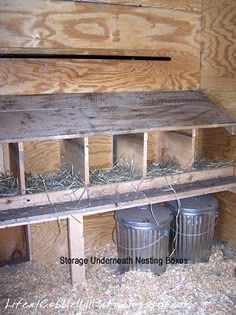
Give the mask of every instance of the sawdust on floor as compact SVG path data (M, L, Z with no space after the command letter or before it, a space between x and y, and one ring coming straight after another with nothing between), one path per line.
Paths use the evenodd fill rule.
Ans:
M51 264L35 264L27 263L15 266L0 268L0 314L83 314L90 315L95 314L114 315L145 314L149 315L166 314L212 314L217 315L236 314L236 280L235 276L236 256L218 244L213 250L209 263L178 265L167 266L167 271L160 276L156 276L150 273L130 272L120 275L118 269L118 265L94 265L88 264L86 267L87 281L74 289L69 283L69 276L68 265L62 265L58 262ZM97 257L116 257L116 248L113 243L106 246L85 253ZM11 307L14 302L18 304L19 300L22 304L15 308Z

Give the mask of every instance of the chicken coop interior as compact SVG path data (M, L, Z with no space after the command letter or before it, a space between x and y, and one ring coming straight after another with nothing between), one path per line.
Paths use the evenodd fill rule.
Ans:
M94 0L90 1L70 0L0 0L0 284L0 313L33 314L37 308L42 314L184 314L233 314L236 306L236 80L235 40L236 32L236 0ZM157 260L138 267L137 255ZM116 262L128 257L137 264ZM98 262L101 258L108 259L109 263Z

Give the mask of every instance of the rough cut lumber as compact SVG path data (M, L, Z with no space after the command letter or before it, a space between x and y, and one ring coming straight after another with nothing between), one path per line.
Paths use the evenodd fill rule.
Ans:
M10 226L15 226L60 219L65 219L75 215L89 215L128 208L153 203L151 204L164 202L176 199L176 195L179 199L195 196L209 194L221 191L224 191L236 186L236 176L229 176L231 177L217 178L219 179L205 180L186 184L172 185L172 190L170 187L167 189L159 188L135 191L128 193L117 195L104 195L98 198L89 198L78 201L70 202L62 204L58 204L28 208L6 210L4 211L0 211L0 228L4 228Z
M44 193L40 193L29 195L4 198L0 198L0 211L5 210L39 206L66 202L86 199L88 194L92 198L101 198L105 195L111 195L129 193L133 191L152 189L164 187L168 186L170 184L182 184L193 183L193 182L232 176L234 173L234 167L226 167L223 168L208 170L189 172L181 174L162 176L154 178L148 178L140 180L102 185L92 186L87 186L87 193L85 193L85 188L73 189Z
M66 139L97 135L137 133L158 130L175 130L199 128L210 128L222 126L236 125L236 119L229 115L222 109L209 100L209 98L199 91L179 91L177 92L151 92L95 93L51 95L3 96L0 97L0 142L16 142L30 140ZM9 131L9 125L13 126Z

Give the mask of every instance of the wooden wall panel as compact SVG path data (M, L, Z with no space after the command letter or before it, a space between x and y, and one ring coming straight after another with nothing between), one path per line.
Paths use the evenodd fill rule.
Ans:
M68 256L67 235L67 225L66 220L61 220L60 223L61 229L61 233L59 233L59 229L57 221L48 222L35 224L32 224L31 228L32 234L32 241L33 261L41 262L58 261L61 256ZM84 217L84 224L85 246L86 249L90 250L97 246L101 246L104 245L112 240L112 232L114 225L113 213L108 212L110 213L106 213Z
M33 261L41 262L58 261L61 256L68 256L67 230L66 220L60 220L60 226L61 232L59 229L58 222L56 221L34 224L31 225L31 233L32 237L31 241L32 247L32 257Z
M42 173L43 174L47 173L51 171L57 170L61 163L60 156L60 141L33 141L24 143L25 163L25 170L28 174L29 172L38 174Z
M167 55L172 58L172 62L130 61L106 61L34 59L0 59L0 95L9 94L28 94L109 91L177 90L186 89L198 89L200 84L200 0L181 0L177 2L173 0L100 0L114 4L123 4L122 6L73 3L69 1L49 1L2 0L0 4L0 52L43 53L85 53L137 55ZM62 231L55 243L58 232L57 222L51 222L32 225L32 237L33 259L39 261L57 260L61 254L67 255L67 246L66 223L62 220ZM58 142L25 143L26 171L41 172L46 172L58 167L60 161L59 146ZM114 223L111 214L104 214L85 218L85 237L86 247L105 243L111 240L111 232ZM90 163L92 167L106 167L111 165L111 139L104 137L90 139ZM156 140L150 136L149 159L154 158L154 152L151 145ZM146 7L132 7L138 4Z
M160 8L171 9L187 11L200 11L201 9L201 1L197 0L178 0L178 2L175 1L177 0L93 0L92 3L105 4L120 5L120 6L124 5L129 6L139 6L146 7L144 6L151 7ZM86 0L74 0L72 1L84 3L89 2Z
M108 168L112 166L112 160L113 162L112 155L112 137L110 136L103 136L101 137L90 137L89 140L89 164L91 169L94 168Z
M219 202L219 219L218 223L216 227L215 236L218 240L219 239L227 240L232 247L236 248L236 211L235 212L236 206L236 194L231 192L221 192L223 193L218 193L216 196Z
M17 59L0 60L0 95L15 94L32 94L65 93L100 92L125 91L164 90L195 89L199 88L199 58L183 53L181 54L176 54L171 61L154 62L148 61L108 61L103 60L99 61L64 60L36 59Z
M35 0L29 1L19 0L15 2L8 0L1 0L0 12L1 27L0 48L22 47L35 48L49 48L58 49L62 48L111 49L135 49L139 48L154 50L182 51L191 53L193 55L198 56L199 52L200 28L200 13L175 9L166 9L138 7L123 7L108 5L85 4L65 1L39 1Z
M221 106L225 108L232 114L236 116L236 72L235 49L236 25L236 2L233 0L228 0L224 1L218 0L211 1L207 0L203 0L203 9L202 16L203 20L202 29L202 38L203 42L202 47L201 74L201 86L210 97ZM202 153L210 158L228 159L236 162L236 136L231 136L223 127L216 130L204 130L200 132L200 148ZM220 211L219 224L216 230L216 237L227 241L236 248L235 238L236 239L235 221L236 195L230 192L224 192L216 195L220 203Z
M26 257L25 231L24 227L20 226L12 228L0 229L0 262L3 261L10 261L13 254L15 250L19 250L21 252L22 256L22 257ZM20 257L18 253L15 257Z

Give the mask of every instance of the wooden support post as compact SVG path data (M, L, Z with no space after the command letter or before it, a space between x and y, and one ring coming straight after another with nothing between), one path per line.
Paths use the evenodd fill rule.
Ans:
M15 177L17 177L19 189L21 194L25 194L25 186L24 157L24 150L23 143L10 143L9 146L10 165L10 169L13 173Z
M75 173L79 173L85 184L89 184L89 154L88 141L88 137L83 137L85 138L69 139L63 140L62 145L62 162L68 162L68 163L73 165L73 170Z
M121 165L132 164L140 173L145 178L147 171L147 152L148 132L143 133L120 135L113 136L113 162Z
M80 258L84 259L85 258L84 249L84 245L83 224L83 216L81 215L73 215L67 220L68 224L68 236L69 254L70 258ZM85 281L85 265L80 266L79 264L72 264L74 263L70 264L71 278L72 285L77 285L84 281Z
M182 169L191 169L194 159L195 145L193 142L192 131L188 131L182 130L184 131L169 131L157 132L157 162L163 163L169 160L175 159L179 164Z

